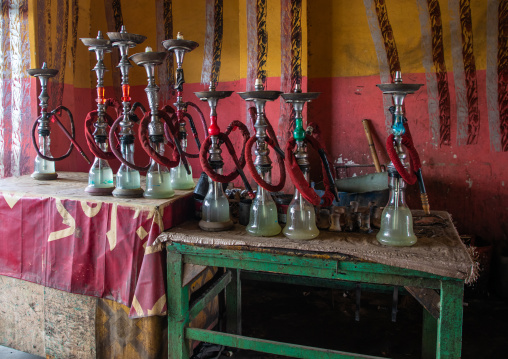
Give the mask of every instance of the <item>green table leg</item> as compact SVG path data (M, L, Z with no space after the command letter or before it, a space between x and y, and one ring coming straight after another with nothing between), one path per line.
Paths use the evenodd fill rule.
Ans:
M437 320L426 310L428 309L423 308L423 315L422 338L422 359L436 359L437 330Z
M241 290L240 269L230 269L232 276L231 281L226 288L226 327L228 333L242 335L241 326Z
M463 283L459 281L442 281L440 298L441 296L440 316L437 327L437 359L456 359L461 357L462 335L463 309Z
M168 321L168 357L172 359L188 359L190 356L189 341L185 339L184 330L188 325L189 321L189 297L188 286L182 287L182 272L183 268L182 255L168 250L167 257L167 278L168 276L167 289Z

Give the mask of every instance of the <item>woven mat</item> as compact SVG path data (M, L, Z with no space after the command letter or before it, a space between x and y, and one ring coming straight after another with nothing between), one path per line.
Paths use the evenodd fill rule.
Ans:
M280 235L272 237L254 237L245 232L245 227L237 224L232 230L225 232L206 232L199 229L197 222L193 221L185 223L159 235L157 242L169 242L186 243L202 246L226 248L232 246L246 250L253 249L275 249L304 251L337 255L347 255L363 260L403 268L426 272L437 275L454 278L463 279L467 282L473 275L474 262L469 255L453 224L449 213L441 211L433 211L431 217L438 220L426 221L422 211L413 211L415 222L422 222L421 226L415 223L414 229L418 239L417 243L411 247L390 247L380 244L375 237L377 231L367 234L361 233L321 231L318 237L312 240L293 240Z

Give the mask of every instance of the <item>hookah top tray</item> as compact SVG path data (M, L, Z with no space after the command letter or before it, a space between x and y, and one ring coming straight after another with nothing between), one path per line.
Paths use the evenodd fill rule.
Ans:
M128 43L129 47L133 47L137 45L138 44L140 44L146 40L146 36L124 32L107 32L107 35L110 39L113 44L119 42Z
M191 40L179 39L170 39L162 41L163 46L169 51L179 50L183 50L189 52L193 50L199 46L200 45L196 42Z
M284 92L278 91L253 90L255 91L241 92L236 93L243 99L247 101L261 100L274 101Z
M53 77L57 75L59 71L57 69L41 68L34 68L36 69L31 69L27 70L27 71L30 76L39 77L49 77L47 78Z
M418 90L424 84L418 84L396 83L392 83L390 84L381 84L375 85L385 94L392 94L401 93L412 94Z
M218 91L212 90L214 91L210 91L194 92L194 93L200 100L205 101L210 98L223 99L229 97L234 92L232 91Z
M146 64L151 64L158 65L162 64L167 55L167 52L154 52L151 51L147 52L143 52L134 54L129 57L129 59L139 66L142 66Z
M289 93L282 93L281 96L285 101L289 103L292 102L309 102L317 98L318 98L321 93L319 92L309 92L305 93L301 92L293 92Z
M103 49L107 51L111 51L112 47L111 45L111 41L106 39L100 38L102 39L94 38L80 38L80 39L83 43L85 46L89 47L89 50L92 51L95 49Z

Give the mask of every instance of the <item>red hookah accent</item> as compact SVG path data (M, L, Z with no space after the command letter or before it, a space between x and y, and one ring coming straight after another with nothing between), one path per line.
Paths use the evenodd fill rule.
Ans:
M210 116L211 123L208 129L208 134L211 136L218 136L220 132L220 129L218 125L217 124L217 116Z
M326 207L331 205L335 197L332 189L332 185L329 180L322 162L321 166L323 177L323 181L325 188L325 192L322 197L319 197L304 176L297 163L295 155L293 151L296 145L296 142L292 136L291 139L287 142L285 150L285 163L290 177L296 187L305 199L314 206L319 206L323 200L322 206ZM321 145L318 140L311 136L307 135L304 140L311 145L316 151L324 149Z
M244 153L245 146L250 137L248 129L241 121L232 121L225 132L213 136L218 136L220 142L224 143L235 164L235 169L225 175L221 175L215 172L209 163L207 157L209 149L211 145L211 137L206 138L200 150L200 163L204 172L215 182L226 183L230 182L237 178L239 174L239 169L243 169L246 163ZM241 156L238 160L234 147L229 137L229 134L239 128L243 137ZM255 197L254 193L249 192L249 196Z
M122 99L121 97L122 102L129 102L131 101L130 92L130 85L126 84L124 85L122 85Z
M124 164L130 168L142 172L146 171L150 168L150 163L143 167L138 166L124 159L118 146L113 146L116 135L116 130L119 124L122 120L124 116L119 116L113 123L110 129L109 136L109 140L111 149L116 158L123 164Z
M400 160L393 144L394 140L394 134L389 135L386 141L386 147L388 155L394 166L399 174L409 185L413 185L417 180L415 172L421 168L421 164L419 156L414 146L411 136L409 132L408 132L401 136L402 140L401 142L407 149L409 153L410 161L410 172L406 171L406 170Z
M116 159L115 155L111 152L105 152L96 144L95 139L93 135L94 129L93 125L97 118L98 112L95 110L88 113L85 122L84 130L85 134L85 138L88 146L90 150L94 155L96 157L105 160L112 160ZM109 126L113 123L113 119L106 113L103 114Z
M103 87L97 87L97 100L96 100L98 104L104 104L105 102L105 98L104 94L105 92L105 88Z
M138 129L138 133L141 145L147 154L155 161L159 164L171 168L176 167L180 161L180 156L177 151L174 151L175 147L174 143L167 143L173 150L173 160L161 155L151 146L149 138L148 129L148 124L150 120L151 115L151 111L145 112L145 114L139 125ZM170 124L167 126L172 126L170 116L166 113L161 111L159 115L164 121L165 123Z

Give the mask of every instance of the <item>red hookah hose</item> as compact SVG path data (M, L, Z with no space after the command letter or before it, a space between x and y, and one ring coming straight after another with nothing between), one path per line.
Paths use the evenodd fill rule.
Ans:
M244 150L246 143L250 137L248 129L241 121L233 121L228 127L225 133L220 133L217 135L220 141L224 143L235 164L235 168L230 173L223 175L219 174L213 170L208 161L207 157L208 151L211 145L211 137L207 137L200 150L200 163L204 172L215 182L226 183L230 182L237 178L240 173L241 169L243 169L245 165L245 161ZM243 136L242 149L240 159L236 155L234 147L229 137L229 133L237 129L240 130Z
M111 149L117 159L123 164L127 166L132 169L139 171L147 171L151 165L149 164L144 167L141 167L136 165L129 162L125 159L123 157L120 150L115 146L113 145L117 128L120 122L123 118L123 116L119 116L113 123L110 129L109 136L109 140Z
M53 162L62 160L68 157L71 153L73 148L77 144L74 139L75 135L75 128L73 119L71 114L69 110L64 106L59 106L47 115L50 116L52 122L56 122L65 134L71 141L68 151L63 155L59 157L48 157L42 154L36 140L36 130L39 124L39 120L41 117L39 116L35 122L32 128L32 142L38 156L46 160ZM62 110L66 111L69 117L70 124L71 128L71 134L67 131L62 123L55 114ZM90 165L90 162L82 150L78 145L80 152L83 156L88 162Z
M192 107L198 114L201 120L203 126L205 137L206 139L208 136L208 131L207 133L208 126L207 126L205 118L202 112L198 106L192 102L186 102L186 105ZM197 132L193 134L196 138L197 135Z
M421 164L419 156L414 146L410 133L406 133L401 136L402 140L401 142L407 149L409 153L410 161L410 172L406 171L398 156L397 152L393 144L394 140L394 134L389 135L386 141L386 147L388 155L394 166L399 174L404 180L404 181L410 185L416 183L417 179L415 172L421 169Z
M93 130L93 125L96 120L97 116L97 111L95 110L88 113L85 122L85 128L84 130L87 143L90 150L94 155L95 157L106 160L112 160L116 159L115 155L111 152L104 152L96 143L93 134L94 128ZM109 126L113 123L113 119L111 118L109 114L105 113L104 114L105 119Z
M284 158L285 155L281 148L274 130L266 115L265 114L265 118L267 123L267 127L266 131L269 137L272 138L275 144L274 150L278 153ZM256 122L257 111L255 107L251 107L248 109L252 124Z
M303 197L314 206L319 206L323 200L322 206L327 207L331 205L335 197L329 180L323 164L321 162L321 166L323 175L323 181L325 188L325 192L322 197L319 197L304 176L298 165L293 151L296 145L296 142L293 137L286 143L285 160L287 170L292 181ZM307 135L305 139L315 150L319 151L322 147L317 139L311 136Z
M174 151L175 146L172 142L167 144L172 148L174 157L173 155L174 160L171 160L168 158L159 154L150 144L148 133L148 124L150 120L151 115L151 111L145 112L145 114L139 125L138 132L139 137L141 145L147 154L159 164L171 168L176 167L180 161L180 156L178 152ZM169 115L162 111L158 114L164 121L166 123L172 123Z

